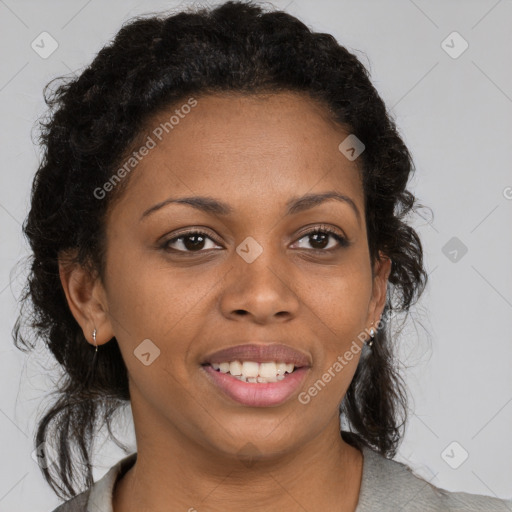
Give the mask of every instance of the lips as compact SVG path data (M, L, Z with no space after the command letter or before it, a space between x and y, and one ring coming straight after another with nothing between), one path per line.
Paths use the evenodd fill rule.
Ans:
M253 343L240 345L220 350L206 356L201 365L210 365L213 363L220 363L228 361L251 361L261 363L274 361L292 364L297 368L306 367L311 367L311 362L310 357L295 349L283 344L258 344Z
M311 358L307 355L287 345L275 343L271 344L254 342L222 349L206 356L201 364L202 373L210 383L228 399L250 407L275 407L291 399L302 386L312 365ZM254 375L254 370L258 374L272 373L268 367L262 372L262 363L270 364L273 362L279 365L273 365L274 371L273 379L269 374L264 379L260 376L244 379L244 373ZM231 375L225 367L226 373L213 368L223 364L230 363L229 370L234 366L235 374Z
M232 403L235 402L243 405L247 407L276 407L287 402L300 391L310 370L305 367L298 368L290 374L288 374L281 380L277 382L265 383L249 383L243 382L232 376L228 373L225 374L214 370L211 365L205 365L201 367L202 373L210 384Z

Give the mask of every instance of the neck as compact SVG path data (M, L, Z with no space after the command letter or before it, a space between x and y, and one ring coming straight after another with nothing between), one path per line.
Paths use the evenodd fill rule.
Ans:
M192 437L188 437L186 428L182 430L148 411L138 410L132 405L137 435L137 460L133 467L119 480L114 490L113 503L115 512L127 512L146 510L157 512L168 511L171 504L174 510L195 511L207 510L212 512L241 509L247 512L266 510L270 512L286 510L336 510L342 512L353 512L357 506L362 474L362 454L341 438L338 414L334 415L328 426L315 437L294 447L289 447L286 452L255 457L256 451L249 444L243 458L240 454L226 454L210 446L199 445Z

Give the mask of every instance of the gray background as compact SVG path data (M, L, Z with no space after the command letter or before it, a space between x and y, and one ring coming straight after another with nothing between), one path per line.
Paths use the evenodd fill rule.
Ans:
M443 488L512 498L512 270L512 171L512 0L453 1L399 0L374 1L276 0L273 4L296 15L317 31L327 31L360 57L371 72L373 82L395 118L418 169L409 187L435 214L429 219L424 212L411 219L423 240L430 283L400 338L402 362L412 398L409 424L397 458L408 463L420 476ZM137 1L31 1L0 0L1 67L0 72L1 137L0 208L0 371L3 387L0 397L0 512L50 511L59 502L44 482L31 453L33 429L51 384L52 361L41 352L27 358L12 346L10 333L17 310L17 299L25 273L25 266L13 267L28 251L19 229L27 213L31 180L38 164L39 152L30 139L36 118L43 113L42 88L51 78L82 69L130 16L187 5L191 2ZM30 45L45 30L59 43L56 51L44 60ZM96 478L125 454L106 444L97 458ZM470 45L464 53L453 58L464 47L459 35L447 37L455 30ZM126 439L131 443L131 426L125 421ZM465 451L470 456L461 464Z

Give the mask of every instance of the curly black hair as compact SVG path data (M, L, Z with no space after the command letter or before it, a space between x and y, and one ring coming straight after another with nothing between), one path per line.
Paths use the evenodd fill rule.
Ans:
M32 248L30 272L20 300L22 306L12 333L17 347L27 351L44 342L62 368L63 376L56 385L55 398L37 426L35 445L52 444L58 455L56 462L41 470L58 497L69 498L93 484L91 459L96 431L106 426L110 434L115 411L130 401L127 372L115 337L98 351L94 374L89 374L94 350L70 311L59 277L58 258L66 255L103 279L105 264L105 218L114 201L122 195L128 176L101 202L93 192L108 181L133 146L151 116L187 97L222 92L249 94L297 91L323 104L333 119L366 144L358 160L363 186L369 251L372 263L379 259L379 251L392 260L386 304L372 350L361 359L339 411L351 430L341 431L342 438L356 447L365 445L388 457L395 455L407 417L407 391L397 365L389 319L391 313L407 313L423 291L428 277L423 265L423 250L419 237L405 217L417 209L417 199L405 187L414 168L412 158L363 64L331 35L312 31L296 18L280 10L267 10L251 2L230 1L212 8L199 8L177 13L139 17L126 23L79 76L55 79L46 86L44 94L49 113L40 121L40 143L45 153L33 181L30 211L22 229Z

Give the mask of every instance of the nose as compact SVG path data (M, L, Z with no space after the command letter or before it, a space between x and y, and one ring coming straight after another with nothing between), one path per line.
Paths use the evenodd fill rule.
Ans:
M284 259L279 259L268 251L264 250L255 260L249 263L236 254L235 267L228 273L226 286L221 298L221 308L224 316L232 320L242 319L259 324L264 324L279 321L288 321L296 316L300 305L300 301L293 283L293 271Z

